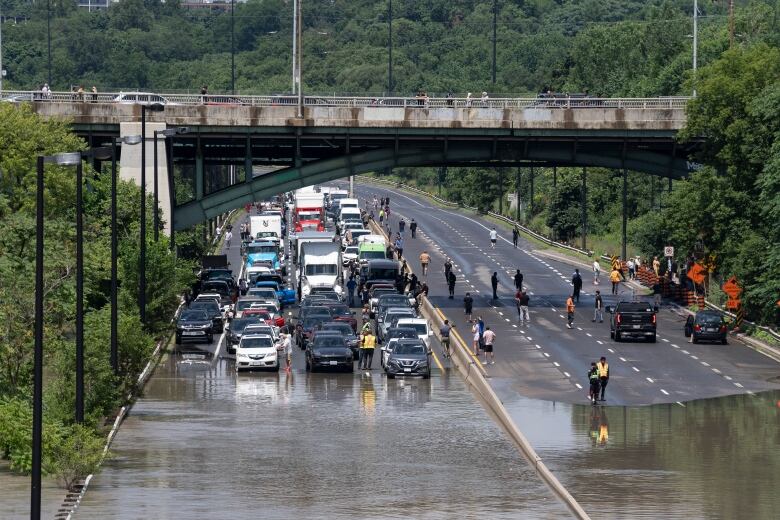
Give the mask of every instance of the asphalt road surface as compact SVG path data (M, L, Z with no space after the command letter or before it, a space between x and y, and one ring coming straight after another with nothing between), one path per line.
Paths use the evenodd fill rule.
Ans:
M587 399L587 371L591 362L605 356L610 366L610 380L606 391L607 405L636 405L683 402L703 398L768 390L780 388L780 364L733 339L729 345L688 343L683 333L684 318L676 313L674 307L665 303L658 315L658 343L616 342L610 339L607 313L603 323L592 323L595 289L601 289L605 306L633 297L633 288L621 283L620 295L612 296L609 283L603 271L601 285L594 287L591 273L581 271L584 283L572 330L566 328L565 300L571 292L572 265L546 258L535 246L521 237L518 249L513 248L510 231L496 225L499 237L495 248L491 248L489 233L493 223L466 210L440 207L421 197L383 186L359 185L355 190L362 203L374 196L390 196L392 233L397 232L399 215L407 221L403 254L417 275L429 285L431 302L449 318L462 338L471 344L471 327L463 311L462 299L468 290L475 299L474 318L480 315L497 335L495 347L496 364L486 366L491 382L500 395L515 392L534 398L583 404ZM530 296L530 325L520 325L513 297L515 292L513 278L516 268L524 274L524 285ZM454 300L448 299L443 267L446 255L453 260L457 280ZM422 277L419 256L424 249L433 257L427 277ZM493 301L490 279L494 271L499 275L498 300ZM417 239L411 239L407 224L413 217L418 223ZM639 298L651 299L638 291Z

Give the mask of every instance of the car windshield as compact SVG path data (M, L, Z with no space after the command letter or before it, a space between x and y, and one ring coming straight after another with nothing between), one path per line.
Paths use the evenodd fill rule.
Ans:
M271 316L267 311L259 309L253 309L251 308L244 311L244 315L248 315L257 316L265 320L267 320L271 319Z
M249 335L254 334L260 334L264 335L275 336L271 327L266 325L262 326L258 326L257 324L251 324L245 328L245 334Z
M305 275L337 275L337 266L334 264L309 264L305 266Z
M428 333L427 326L425 323L414 324L410 323L404 323L403 326L408 328L412 328L418 336L422 335L426 335Z
M267 289L250 289L247 294L253 296L257 298L264 299L276 300L277 296L275 291Z
M398 305L401 306L408 306L408 298L404 296L397 296L380 298L379 304L384 307L390 307Z
M270 253L275 253L279 250L276 245L250 245L246 249L247 254Z
M380 279L382 280L395 279L398 273L398 268L370 268L368 272L368 280L375 280Z
M248 338L242 338L240 346L242 348L269 348L273 347L273 342L272 338L268 337L250 337Z
M261 300L256 300L253 299L249 300L239 300L236 305L236 308L238 311L242 311L252 306L253 305L259 305L263 303Z
M231 321L230 326L230 330L234 332L239 333L243 332L246 327L250 325L258 323L261 319L254 317L256 318L237 318Z
M374 259L383 259L387 256L384 251L363 251L360 255L361 259L367 260Z
M389 331L388 336L392 338L417 338L417 334L415 330L410 328L394 328Z
M225 293L229 293L229 288L227 284L228 283L211 281L209 282L204 282L201 286L201 292L214 292L222 294Z
M216 302L210 301L198 301L190 303L190 309L202 309L208 312L219 312L219 306Z
M351 254L356 255L358 252L358 247L354 246L350 246L345 249L344 254Z
M349 308L345 305L331 305L330 308L331 313L336 316L351 316L351 312Z
M314 346L317 347L344 347L345 345L343 336L339 335L319 335L315 337Z
M425 354L425 350L423 346L418 344L407 344L398 342L393 350L393 354L408 355L421 355Z
M709 326L719 326L722 324L722 320L721 316L712 314L703 314L696 316L696 322L702 325Z
M378 298L382 295L386 294L390 294L397 293L397 291L393 289L381 288L383 289L375 289L372 294L374 298Z
M266 231L262 232L259 232L256 234L256 238L278 238L278 236L276 232L270 231Z
M189 321L194 321L198 320L207 321L209 320L209 315L205 311L199 310L186 310L182 312L180 317L182 320Z
M317 327L318 325L330 320L332 318L329 316L315 316L311 317L306 317L303 321L303 325L302 325L304 329L312 329Z
M210 270L203 272L202 277L203 281L209 280L224 279L228 279L232 278L232 271L228 270Z
M621 302L619 305L619 312L641 312L652 313L653 311L651 307L647 304L643 303L634 303L636 302L629 303L625 303Z
M306 309L306 316L331 316L331 313L328 307L315 307L313 306Z
M322 330L333 331L338 332L343 335L352 335L352 328L347 324L327 324L323 326Z
M299 220L309 221L312 220L319 220L320 218L320 213L318 212L299 212L298 215Z

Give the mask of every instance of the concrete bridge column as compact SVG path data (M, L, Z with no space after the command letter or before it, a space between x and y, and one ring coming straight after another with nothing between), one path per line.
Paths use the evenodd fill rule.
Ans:
M158 198L160 209L160 218L163 223L163 232L170 236L171 232L172 216L171 200L170 196L165 138L159 136L157 145L158 167ZM140 186L141 172L141 146L122 145L119 176L124 180L129 180ZM146 189L147 195L152 196L154 187L154 132L166 129L166 123L146 122ZM131 135L141 135L141 122L120 122L120 137Z

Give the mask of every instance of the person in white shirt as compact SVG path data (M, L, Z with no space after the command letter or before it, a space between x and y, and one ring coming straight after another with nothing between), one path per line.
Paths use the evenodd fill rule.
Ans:
M292 359L292 345L291 336L288 334L282 334L283 341L281 350L285 357L286 361L286 367L285 369L288 373L291 369Z
M490 364L494 364L494 356L493 347L496 336L494 332L487 326L483 335L483 339L484 345L483 349L485 357L483 364L488 364L488 353L491 359Z
M593 268L592 266L594 277L594 285L598 285L599 283L600 271L601 270L599 261L596 258L593 263Z
M495 228L495 227L490 230L490 234L491 248L495 248L496 243L497 239L497 232Z

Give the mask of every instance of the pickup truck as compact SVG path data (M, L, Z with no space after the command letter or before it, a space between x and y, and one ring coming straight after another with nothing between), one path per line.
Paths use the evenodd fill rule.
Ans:
M644 302L619 302L615 307L607 306L606 309L610 316L610 335L617 343L625 338L641 338L656 342L656 314L651 304Z

